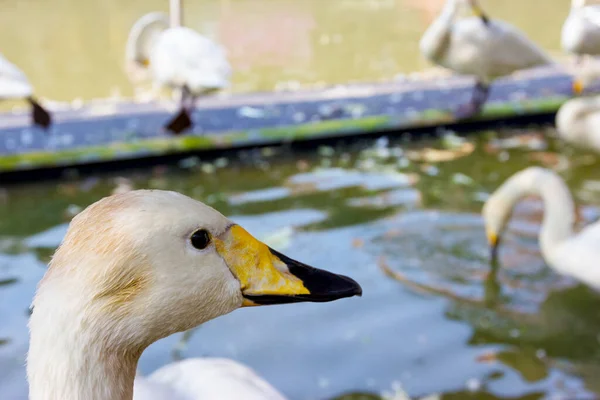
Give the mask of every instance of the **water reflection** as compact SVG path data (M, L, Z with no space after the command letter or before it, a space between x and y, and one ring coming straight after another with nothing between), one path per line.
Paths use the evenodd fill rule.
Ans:
M509 175L531 163L531 154L555 153L552 142L532 148L514 147L500 132L497 153L491 153L486 139L434 140L424 146L441 151L468 146L469 154L437 161L415 156L416 145L402 141L376 141L365 152L345 147L321 149L317 154L293 154L284 148L245 152L227 162L188 162L181 168L161 167L128 175L126 180L111 177L75 178L58 186L49 183L7 189L5 207L0 208L0 285L0 340L0 384L9 399L26 398L26 385L23 365L27 342L27 312L35 287L44 272L50 254L63 238L68 220L83 207L113 191L122 181L135 188L145 187L178 190L213 205L272 246L308 263L352 276L363 285L364 297L325 304L309 304L241 310L205 324L191 336L182 357L211 356L230 357L249 365L292 399L377 398L399 381L412 397L441 392L444 398L535 399L554 395L587 399L600 392L597 383L598 361L599 295L571 280L557 275L544 265L536 245L542 209L538 200L529 199L519 205L506 234L499 265L492 268L479 210L487 195ZM600 178L590 163L582 163L580 153L568 153L568 168L564 174L574 194L588 203L580 205L585 223L597 218L599 199L592 183ZM171 351L182 335L174 335L151 346L142 357L139 367L145 375L171 360Z

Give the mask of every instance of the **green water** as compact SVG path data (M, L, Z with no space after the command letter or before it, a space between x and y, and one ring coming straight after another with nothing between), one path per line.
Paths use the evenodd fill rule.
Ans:
M512 137L498 144L492 132L474 136L450 151L448 141L375 143L371 141L344 148L324 148L312 153L293 153L285 148L248 152L217 161L187 159L182 168L164 167L125 174L135 188L156 188L180 191L214 206L278 250L307 263L352 276L361 283L365 296L326 304L301 304L240 310L208 323L195 332L182 356L226 356L248 364L292 399L376 399L399 381L412 396L441 393L444 399L595 399L600 392L597 376L600 371L600 295L547 269L539 253L536 236L542 216L540 202L530 198L519 205L501 251L501 268L490 274L487 245L479 212L486 196L511 174L534 163L557 169L567 181L587 222L596 220L600 203L600 177L595 156L580 153L545 138L548 131L537 128L529 131L500 133ZM442 6L441 0L208 0L184 3L186 25L220 41L227 48L234 70L231 91L240 92L306 87L345 82L384 80L432 67L418 54L418 39ZM134 95L123 69L124 46L130 26L144 13L167 9L167 1L4 0L0 17L0 51L26 72L40 97L60 101ZM0 198L0 398L26 399L24 362L28 341L26 325L31 298L52 252L63 237L69 219L80 209L113 191L117 176L100 176L2 189ZM562 59L559 43L560 29L569 9L569 0L480 0L490 15L514 23L554 56ZM178 335L156 343L145 352L139 365L145 374L169 362ZM416 160L423 156L455 158L444 162ZM397 274L394 280L384 273L384 267ZM427 145L445 152L423 152Z
M258 91L360 81L376 81L431 68L418 52L418 39L442 8L443 0L211 0L195 1L183 0L184 20L186 25L222 43L227 49L234 71L230 90L235 92ZM150 11L168 11L168 0L104 0L95 2L70 0L3 0L0 16L0 51L25 71L40 96L59 101L108 97L113 95L132 96L133 88L127 79L123 67L124 48L129 30L137 19ZM490 15L513 23L554 56L563 58L560 48L560 30L569 10L570 0L480 0ZM531 18L543 10L543 19Z
M225 356L246 363L292 399L375 399L399 381L412 396L441 393L444 399L594 399L600 390L596 377L600 369L600 295L548 269L541 258L536 237L542 214L540 201L528 198L518 206L501 250L500 269L490 274L487 245L479 213L485 197L512 173L532 164L556 168L569 184L587 223L596 220L600 203L600 177L595 156L579 153L545 137L553 131L539 128L531 131L482 133L462 141L452 136L425 142L371 140L348 147L323 148L311 153L292 153L289 149L275 148L242 153L215 161L188 159L181 167L162 167L126 174L134 188L156 188L180 191L212 205L285 254L305 262L351 276L361 283L365 296L323 304L302 304L244 309L205 324L193 334L182 356ZM26 398L26 385L23 365L27 344L27 310L33 291L73 212L110 193L115 186L115 176L98 176L53 183L7 188L0 197L0 311L0 386L7 399ZM181 336L175 335L153 345L143 354L139 368L146 374L170 361L172 348ZM424 157L451 158L447 161L417 161ZM399 281L384 274L384 267L399 275Z

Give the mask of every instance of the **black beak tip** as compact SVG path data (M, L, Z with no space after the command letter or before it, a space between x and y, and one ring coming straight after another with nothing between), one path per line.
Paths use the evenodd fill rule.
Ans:
M335 301L339 299L357 296L362 297L362 287L353 279L344 275L336 274L325 270L317 269L294 260L272 249L269 250L286 264L291 274L300 279L311 294L298 295L290 297L298 301L323 302Z
M495 244L490 246L490 261L492 264L497 262L498 256L498 244Z

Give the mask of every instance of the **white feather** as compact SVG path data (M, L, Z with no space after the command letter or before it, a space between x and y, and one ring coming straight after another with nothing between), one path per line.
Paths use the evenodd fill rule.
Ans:
M31 86L25 74L16 66L9 61L0 53L0 98L5 99L12 99L25 98L31 96L33 91Z
M199 95L210 90L226 88L229 84L231 72L231 67L226 57L226 52L221 46L190 28L179 26L168 28L168 17L162 13L152 13L146 15L136 22L131 30L126 50L126 65L131 80L152 79L156 85L177 88L187 87L193 95Z
M420 49L423 55L431 61L461 74L474 75L482 82L487 83L496 78L510 74L517 71L551 63L553 62L549 56L529 39L519 30L506 22L498 20L490 20L487 25L479 18L472 17L457 19L459 8L464 5L464 0L448 0L442 13L427 30L420 41Z
M569 14L563 25L561 35L561 45L564 50L570 53L578 55L596 55L600 54L600 5L581 5L574 2Z
M223 48L209 39L186 27L175 27L164 31L158 38L150 54L150 66L155 80L160 84L175 87L187 86L193 94L199 94L209 89L220 89L228 86L231 68L226 58Z
M155 394L162 396L171 396L166 400L240 400L286 400L281 394L253 371L249 368L232 360L221 358L192 358L165 365L144 379L137 375L134 390L134 400L163 400Z

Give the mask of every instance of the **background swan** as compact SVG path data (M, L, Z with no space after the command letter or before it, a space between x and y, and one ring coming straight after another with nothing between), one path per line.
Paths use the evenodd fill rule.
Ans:
M496 78L508 75L518 70L553 63L549 56L530 40L519 30L504 21L490 19L481 9L475 0L447 0L440 15L426 31L420 41L420 51L426 58L434 63L461 74L472 75L477 78L471 102L457 109L456 116L462 118L473 116L479 112L487 100L490 89L489 85ZM469 6L477 17L459 18L459 11Z
M510 217L513 208L520 199L529 195L536 195L541 197L544 203L544 216L539 236L539 240L542 255L547 265L559 273L573 277L596 289L600 289L600 268L597 261L600 256L600 223L594 223L586 227L575 235L573 230L576 217L575 205L567 186L561 178L553 171L538 167L530 167L515 174L502 184L493 194L484 205L482 213L485 223L488 240L492 248L492 258L496 258L496 252L502 235Z
M46 129L51 125L51 115L37 102L33 96L33 89L24 73L16 66L10 62L0 53L0 99L24 99L28 101L32 108L32 123Z
M191 113L194 107L195 99L199 96L222 89L229 85L231 70L225 51L221 46L190 28L182 26L181 0L170 0L171 23L168 16L162 13L151 13L144 16L133 25L126 47L126 70L133 81L152 79L155 88L168 87L180 91L179 97L180 107L179 112L164 126L170 133L179 134L192 127Z
M555 118L555 122L558 136L563 140L575 146L600 152L600 96L596 95L588 96L578 97L567 100L559 109ZM592 86L597 79L600 78L600 61L591 59L580 62L571 72L574 76L573 83L573 89L574 93L579 95L584 93L586 88Z
M600 152L600 97L596 96L570 99L562 105L556 115L555 122L558 135L563 140L578 147Z
M272 250L212 208L178 193L154 190L137 190L111 196L94 203L74 218L62 243L55 253L44 277L39 284L32 306L27 372L32 400L66 399L130 400L133 396L137 362L145 348L155 341L174 333L184 331L241 307L307 301L325 302L361 294L361 287L350 278L309 267ZM256 398L281 399L281 395L247 368L233 362L205 359L190 359L168 366L136 382L136 398L203 399L234 399L247 399L247 393L256 393Z
M561 35L561 45L564 50L570 53L578 56L579 60L582 55L600 55L600 1L596 0L572 0L570 12L563 25Z

